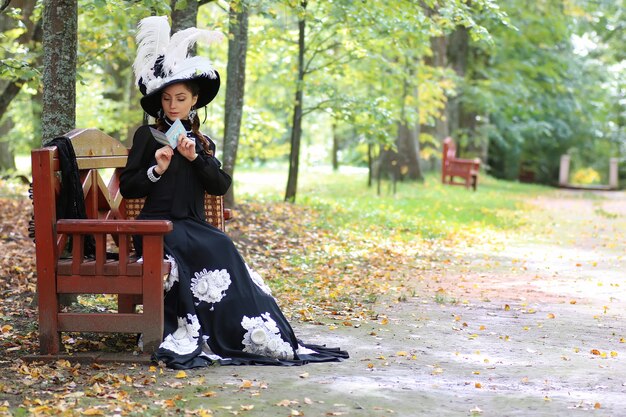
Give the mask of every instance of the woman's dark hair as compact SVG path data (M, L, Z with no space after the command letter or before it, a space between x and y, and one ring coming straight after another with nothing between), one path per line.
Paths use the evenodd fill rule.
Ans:
M192 122L191 126L193 134L200 140L202 147L207 154L211 154L209 143L205 136L199 131L200 122L197 115ZM191 92L192 96L197 97L200 91L198 84L192 81L181 81L182 84ZM166 131L169 127L166 123L163 117L156 118L157 130Z

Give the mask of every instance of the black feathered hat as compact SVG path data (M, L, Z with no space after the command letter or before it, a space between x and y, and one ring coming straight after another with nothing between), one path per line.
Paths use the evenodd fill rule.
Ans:
M179 82L192 81L198 85L199 93L196 108L202 108L212 101L219 91L220 83L219 75L209 59L197 56L193 57L188 56L190 48L198 41L204 41L210 43L222 40L223 36L221 32L192 28L181 30L170 37L170 26L166 16L152 16L140 20L136 37L138 47L137 54L133 67L137 83L142 94L141 105L145 112L156 118L161 107L161 93L165 87Z

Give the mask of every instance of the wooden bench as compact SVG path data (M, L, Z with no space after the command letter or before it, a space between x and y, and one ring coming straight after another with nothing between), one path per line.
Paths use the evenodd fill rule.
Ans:
M452 185L462 185L469 189L471 186L474 191L476 190L480 166L480 159L461 159L456 157L456 146L452 138L447 137L443 142L442 167L442 183ZM460 177L461 181L455 179Z
M96 129L79 129L67 134L75 151L84 197L87 219L57 219L56 204L61 190L59 154L56 146L32 150L33 204L34 210L40 355L58 355L60 351L61 332L111 332L143 334L144 353L151 353L159 346L163 335L163 279L171 265L163 259L163 237L172 230L172 222L164 220L134 220L143 206L143 199L123 199L119 189L119 176L126 163L128 150L122 143ZM59 301L60 294L117 294L117 313L62 312ZM230 211L224 210L222 197L205 195L205 212L208 222L223 230L225 219L230 217ZM139 260L133 255L132 235L141 235L143 242L143 259ZM85 237L92 235L95 242L95 255L87 257L84 252ZM71 254L66 251L70 235L72 240ZM140 304L144 306L139 313L135 307Z

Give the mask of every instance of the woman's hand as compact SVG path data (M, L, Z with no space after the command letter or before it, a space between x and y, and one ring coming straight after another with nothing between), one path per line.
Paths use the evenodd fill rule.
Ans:
M157 175L161 175L167 170L171 161L174 151L170 146L164 146L160 148L155 152L155 158L158 166L154 169Z
M197 155L195 145L195 140L189 138L182 134L178 138L178 144L177 148L180 154L190 161L196 160Z

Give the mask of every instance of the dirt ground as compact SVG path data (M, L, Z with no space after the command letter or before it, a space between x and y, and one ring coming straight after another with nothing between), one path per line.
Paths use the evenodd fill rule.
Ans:
M518 233L479 239L475 245L448 249L431 269L425 265L428 261L417 256L413 273L409 264L405 286L412 289L406 296L377 300L376 311L382 312L378 318L349 326L330 322L325 325L294 323L295 331L305 342L321 342L348 350L352 358L343 362L290 368L272 367L214 367L181 373L129 364L103 367L103 372L128 375L135 381L129 390L146 401L163 406L156 413L151 406L142 413L138 407L114 408L101 396L91 396L92 408L80 408L82 415L142 415L353 416L626 416L626 324L624 320L626 301L626 193L591 194L578 191L561 191L557 197L536 199L533 204L541 208L537 224L548 225L534 241L523 240ZM7 388L8 380L0 380L0 410L19 395ZM91 377L81 389L88 395L99 382ZM66 387L60 400L72 405ZM48 398L54 398L54 389L48 387Z

